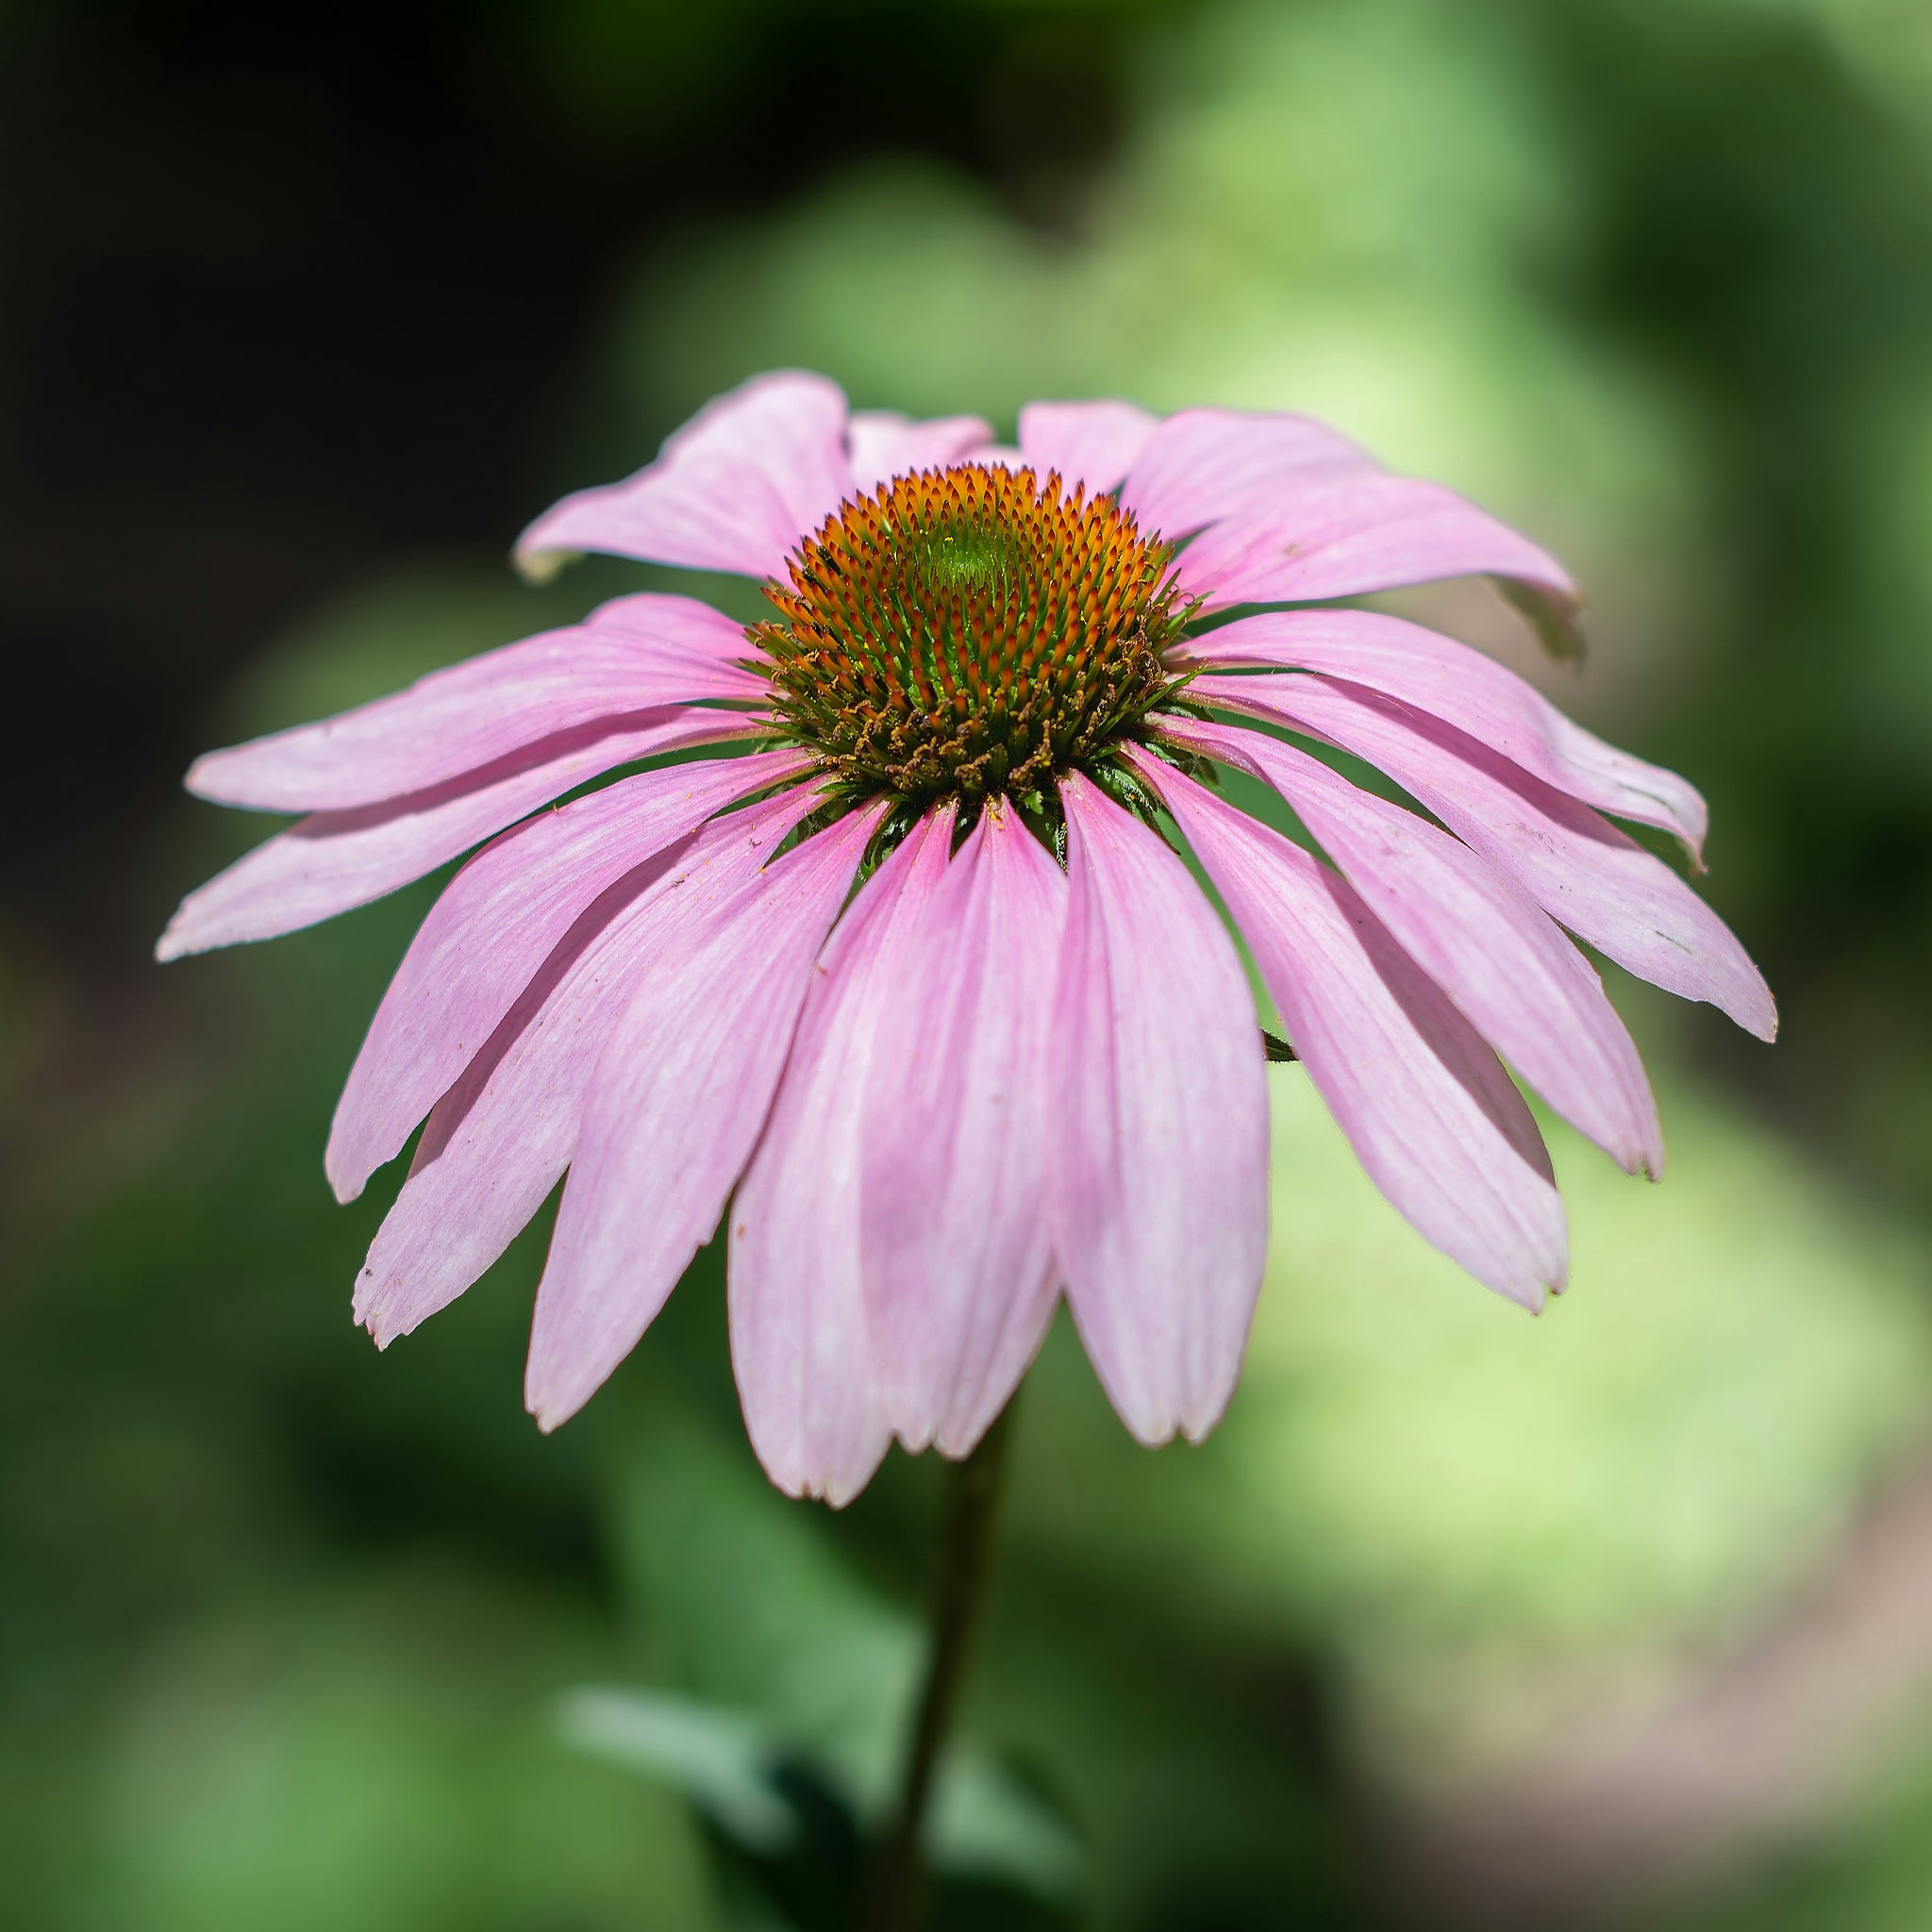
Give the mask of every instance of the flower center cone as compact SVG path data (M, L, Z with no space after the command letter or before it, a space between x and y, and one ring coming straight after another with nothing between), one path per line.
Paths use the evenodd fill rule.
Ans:
M781 616L748 629L779 696L774 708L782 723L860 791L894 793L916 807L952 797L967 807L1002 792L1023 799L1059 772L1090 760L1132 728L1176 683L1161 658L1191 612L1170 572L1174 552L1108 496L1063 492L1059 476L974 464L907 475L841 505L789 563L790 586L768 583L765 593Z

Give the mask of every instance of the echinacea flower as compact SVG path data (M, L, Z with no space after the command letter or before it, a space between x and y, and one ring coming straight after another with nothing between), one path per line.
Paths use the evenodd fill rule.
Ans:
M1503 1063L1628 1171L1661 1172L1662 1140L1640 1057L1576 941L1770 1039L1774 1003L1740 943L1674 871L1610 821L1662 828L1696 859L1707 814L1690 785L1582 731L1500 664L1429 630L1334 601L1439 577L1489 575L1559 643L1574 633L1575 591L1548 555L1442 487L1395 475L1311 420L1197 408L1159 420L1119 401L1030 405L1008 450L978 421L853 412L829 380L780 373L714 401L628 481L565 498L517 546L532 574L586 549L761 579L774 614L749 630L691 597L637 593L338 717L202 758L187 783L216 803L307 815L187 899L158 946L162 958L300 928L375 898L474 849L421 927L377 1012L335 1115L325 1168L346 1202L427 1123L356 1289L356 1314L385 1345L462 1293L565 1180L534 1316L525 1397L546 1430L576 1411L636 1343L727 1207L731 1353L752 1441L780 1486L842 1502L861 1490L891 1440L964 1456L1002 1409L1064 1294L1114 1407L1144 1442L1209 1430L1236 1383L1269 1237L1266 1041L1233 939L1163 830L1177 827L1242 934L1289 1043L1379 1189L1422 1235L1485 1284L1534 1310L1566 1277L1565 1218L1537 1124ZM1274 789L1323 857L1233 807L1214 786L1223 766ZM1387 774L1422 810L1361 791L1309 747L1338 748ZM703 751L574 795L620 766Z

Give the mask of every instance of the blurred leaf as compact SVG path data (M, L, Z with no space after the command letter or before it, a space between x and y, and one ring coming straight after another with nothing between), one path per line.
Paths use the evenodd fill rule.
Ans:
M740 1438L727 1447L689 1405L658 1383L626 1441L622 1471L621 1545L652 1644L690 1695L653 1690L577 1692L569 1709L575 1737L675 1782L756 1850L759 1836L778 1851L772 1773L785 1757L799 1756L820 1769L863 1831L876 1831L890 1813L924 1663L925 1639L918 1624L854 1574L822 1533L825 1513L774 1491ZM991 1874L1043 1893L1061 1894L1074 1882L1081 1859L1065 1825L986 1750L962 1740L941 1759L932 1815L932 1856L939 1870Z
M789 1502L766 1481L741 1438L727 1446L682 1399L655 1381L625 1441L616 1526L619 1555L667 1679L683 1690L724 1707L754 1712L791 1740L821 1757L859 1815L874 1818L886 1804L896 1770L902 1722L918 1689L924 1643L915 1623L859 1582L817 1532L816 1511Z
M752 1719L666 1692L617 1687L586 1686L567 1692L558 1705L558 1725L566 1740L579 1749L656 1776L681 1792L749 1851L771 1855L787 1849L798 1837L798 1818L770 1778L779 1742L769 1727Z
M1035 1795L1022 1788L991 1754L964 1740L942 1756L930 1826L931 1857L938 1870L964 1874L981 1874L1014 1880L1040 1896L1059 1900L1078 1890L1086 1864L1080 1847L1060 1819Z

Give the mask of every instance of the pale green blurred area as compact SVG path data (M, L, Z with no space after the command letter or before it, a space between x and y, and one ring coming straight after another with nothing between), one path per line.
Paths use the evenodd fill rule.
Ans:
M1712 783L1712 899L1805 972L1790 1054L1852 1009L1882 1041L1842 1083L1833 1064L1774 1115L1719 1019L1615 982L1654 1068L1670 1147L1669 1177L1651 1187L1548 1124L1573 1222L1572 1290L1535 1322L1459 1276L1378 1200L1296 1067L1275 1070L1274 1253L1241 1391L1208 1444L1145 1453L1119 1428L1063 1319L1024 1392L1004 1557L942 1847L959 1922L1130 1927L1447 1924L1387 1877L1439 1829L1473 1841L1550 1771L1537 1835L1582 1829L1628 1793L1573 1771L1592 1739L1643 1757L1642 1714L1674 1710L1806 1609L1874 1499L1918 1467L1932 1422L1927 1040L1892 1015L1923 1007L1923 956L1853 984L1807 951L1806 883L1840 848L1790 842L1793 824L1856 792L1874 814L1924 811L1932 677L1932 339L1826 393L1839 576L1786 598L1736 514L1733 400L1595 305L1607 140L1564 107L1592 60L1778 90L1796 47L1872 125L1907 201L1932 184L1932 14L1903 0L1599 5L1570 41L1532 9L1356 3L1117 8L1129 114L1108 165L1034 216L937 160L870 153L779 208L693 226L617 291L581 392L570 485L624 472L704 398L767 366L824 368L862 406L1011 419L1037 394L1303 408L1512 517L1572 561L1591 597L1594 656L1582 676L1543 669L1500 603L1461 590L1418 607L1536 675L1574 712ZM329 1106L375 1000L431 891L424 886L324 931L184 969L238 1048L232 1064L158 1069L111 1144L37 1181L59 1209L31 1269L74 1308L8 1424L12 1629L35 1660L10 1697L0 1758L24 1798L0 1823L0 1853L38 1926L753 1926L740 1840L774 1817L811 1849L782 1908L803 1928L850 1857L811 1802L876 1816L917 1662L936 1471L898 1457L844 1518L783 1501L762 1482L733 1410L717 1256L702 1255L662 1323L582 1421L546 1443L521 1416L518 1363L547 1219L461 1304L380 1359L347 1327L347 1286L397 1177L337 1210L317 1173ZM1907 1931L1932 1923L1932 1657L1881 1575L1841 1684L1812 1652L1773 1654L1772 1680L1839 1687L1775 1738L1834 1778L1753 1797L1755 1734L1712 1727L1655 1766L1664 1784L1707 1752L1710 1857L1610 1915L1630 1925ZM332 710L658 575L592 563L543 590L430 560L305 624L268 651L209 731L228 739ZM773 9L741 0L701 31L687 9L599 2L559 10L548 57L591 112L634 105L674 31L720 63ZM244 847L257 826L184 810L165 858L184 886ZM81 1590L80 1543L116 1543L112 1579ZM332 1517L345 1467L377 1520ZM58 1405L80 1359L93 1377L79 1416ZM152 1393L168 1378L200 1391L191 1417Z
M673 1795L631 1790L557 1752L543 1714L547 1690L595 1654L549 1604L516 1601L454 1566L445 1574L344 1588L283 1618L256 1607L225 1624L215 1620L156 1658L126 1715L105 1793L107 1854L78 1887L84 1915L102 1924L179 1928L495 1926L579 1924L684 1926L707 1923L714 1892L694 1831Z
M1106 1557L1124 1534L1231 1617L1322 1628L1339 1648L1366 1720L1426 1755L1391 1767L1423 1775L1464 1770L1466 1756L1514 1745L1591 1677L1609 1686L1707 1646L1804 1573L1862 1484L1921 1432L1932 1380L1923 1245L1847 1209L1790 1151L1707 1097L1663 1085L1674 1158L1663 1187L1629 1180L1571 1132L1549 1123L1578 1260L1570 1292L1538 1318L1479 1294L1381 1201L1299 1072L1275 1072L1274 1250L1236 1408L1199 1456L1164 1457L1129 1488L1103 1461L1118 1454L1111 1432L1055 1431L1052 1482L1024 1491L1015 1510L1040 1537ZM1041 1368L1063 1386L1085 1379L1059 1353ZM1124 1522L1094 1513L1091 1498L1121 1499Z
M1696 598L1719 594L1684 553L1700 508L1697 442L1661 378L1577 325L1538 286L1577 221L1575 168L1517 42L1496 16L1392 0L1374 7L1225 7L1163 31L1143 59L1140 118L1117 169L1094 188L1074 240L1047 240L1007 218L967 180L873 158L776 219L693 238L668 275L647 275L618 333L629 394L644 421L673 416L752 369L794 363L827 370L865 399L931 415L972 407L1006 425L1031 396L1124 394L1160 410L1200 402L1308 410L1340 424L1395 465L1453 479L1568 554L1610 616L1611 691L1624 653L1683 646L1682 635L1649 636L1630 616L1690 628ZM1641 578L1628 614L1619 586Z

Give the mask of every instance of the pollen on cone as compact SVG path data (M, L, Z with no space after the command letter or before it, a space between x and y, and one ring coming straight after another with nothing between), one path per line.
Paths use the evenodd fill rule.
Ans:
M1024 792L1099 748L1164 695L1174 681L1160 658L1189 613L1171 575L1173 552L1109 496L1062 491L1060 476L969 464L907 475L848 502L801 544L790 566L791 585L766 588L783 621L756 625L749 635L771 665L782 719L858 784L896 792L913 802Z

